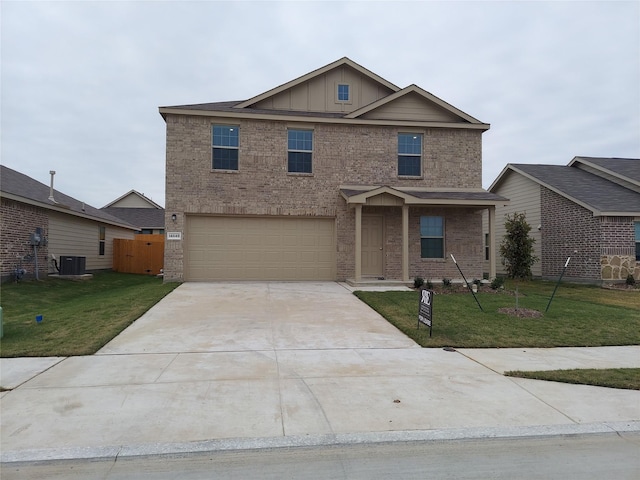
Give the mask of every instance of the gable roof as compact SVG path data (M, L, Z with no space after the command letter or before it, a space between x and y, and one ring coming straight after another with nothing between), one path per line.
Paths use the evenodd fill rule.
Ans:
M28 176L0 164L0 196L6 198L51 210L99 222L137 231L137 227L98 209L54 189L53 193L54 203L49 199L51 191L50 187Z
M454 205L486 207L487 206L508 204L509 200L499 195L480 189L441 189L426 187L393 187L385 185L381 186L340 186L340 193L348 204L365 204L368 199L379 195L388 194L401 199L405 204L412 205Z
M568 166L576 166L580 167L580 164L586 165L604 173L633 184L640 187L640 159L620 158L584 157L577 156L572 159Z
M398 87L346 57L345 57L279 86L274 88L236 105L235 108L245 108L300 84L306 82L322 75L332 70L345 65L350 67L374 81L393 91L399 91Z
M159 107L159 111L165 120L168 114L205 116L227 118L257 118L268 120L308 121L312 118L314 123L355 124L437 127L488 130L490 125L482 122L451 105L414 84L402 89L346 57L338 60L279 86L246 100ZM380 87L382 93L368 104L353 111L319 111L302 109L272 108L264 108L269 101L304 84L345 66L354 70L373 84ZM424 113L416 115L415 105L408 118L402 114L389 114L389 108L394 105L398 106L401 100L412 98L413 94L422 100L422 106L418 105L417 110L424 109Z
M147 197L143 194L133 189L119 197L101 208L101 209L105 209L119 202L127 197L132 196L137 197L146 203L149 204L150 208L159 209L163 209L163 207L156 203L152 200ZM141 207L132 207L135 208L143 208Z
M585 208L593 212L593 216L640 216L640 193L625 187L604 177L576 167L576 162L572 162L566 166L556 165L508 164L489 188L489 191L495 191L508 175L515 173L522 175ZM640 160L632 164L632 174L635 178L640 168ZM606 164L607 160L603 159L602 164Z
M140 228L151 229L164 229L165 223L165 209L148 208L116 207L103 207L101 210L113 216L121 219Z
M385 105L389 104L396 101L401 98L414 93L418 95L428 102L432 103L443 110L469 123L485 125L487 130L490 127L432 94L413 84L409 86L362 108L345 115L345 118L357 118L362 116Z

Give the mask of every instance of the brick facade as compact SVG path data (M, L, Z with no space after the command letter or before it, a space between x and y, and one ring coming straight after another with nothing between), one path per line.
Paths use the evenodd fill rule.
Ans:
M0 206L0 274L2 281L13 280L15 276L15 268L20 267L27 271L26 277L31 278L35 277L34 247L29 243L31 234L39 227L43 229L44 236L48 236L48 217L44 209L5 198L1 198ZM38 275L43 279L47 274L47 255L48 251L46 246L39 246L37 251Z
M397 177L397 133L405 131L402 127L316 123L295 123L282 121L247 119L214 120L204 116L166 114L166 231L184 231L186 214L301 216L335 217L337 237L336 253L338 281L354 276L355 213L340 195L339 185L380 185L408 187L481 188L481 130L426 128L419 131L423 134L423 179L405 179ZM483 257L481 217L475 209L438 209L446 219L446 252L459 252L469 270L470 277L481 278ZM212 127L214 123L240 126L239 170L232 172L212 171L211 164ZM426 262L420 258L419 215L435 210L411 207L410 212L410 275L428 276L435 279L456 277L456 266L447 260ZM385 278L401 278L401 207L368 207L364 206L363 215L377 208L385 217ZM287 174L287 128L313 129L313 174ZM184 237L183 241L167 241L165 249L165 280L183 281ZM170 216L175 213L177 217L174 223Z
M634 217L595 217L591 211L542 186L541 188L542 248L542 274L544 278L554 278L560 275L567 258L571 256L570 264L565 274L568 279L598 283L605 281L624 281L629 273L640 280L640 264L635 261Z

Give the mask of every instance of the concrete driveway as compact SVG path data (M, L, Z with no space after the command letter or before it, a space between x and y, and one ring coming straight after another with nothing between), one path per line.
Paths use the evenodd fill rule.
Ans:
M548 433L550 424L568 433L567 427L595 425L595 431L635 428L640 417L640 392L542 382L504 377L498 369L519 358L518 368L527 365L515 349L448 352L441 349L423 349L358 300L345 285L334 283L187 283L180 286L94 356L51 359L53 366L40 374L30 373L26 381L1 397L1 442L3 462L55 458L103 457L196 450L200 448L230 448L238 442L255 447L258 440L280 444L302 444L315 441L341 441L348 437L409 439L411 432L478 431L500 428L539 427ZM584 355L584 349L551 349L531 355L532 362L556 369L565 364L588 366L594 357L600 366L640 366L639 347L605 347L596 355ZM24 359L2 359L2 378Z

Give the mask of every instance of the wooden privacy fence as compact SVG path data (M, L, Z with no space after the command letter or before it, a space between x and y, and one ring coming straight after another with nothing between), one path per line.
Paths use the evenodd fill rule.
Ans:
M113 271L126 273L158 275L163 267L164 257L164 235L160 234L138 234L133 240L125 239L113 239Z

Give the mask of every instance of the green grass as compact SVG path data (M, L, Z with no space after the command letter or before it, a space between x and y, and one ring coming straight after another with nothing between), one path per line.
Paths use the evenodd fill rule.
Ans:
M578 369L547 371L513 371L507 372L504 374L508 376L577 384L585 384L612 388L640 390L640 368L619 368L615 369Z
M0 303L3 309L4 336L0 342L0 357L34 356L68 356L93 354L176 287L177 283L163 284L162 279L150 276L105 272L95 273L92 280L76 281L49 279L38 281L25 281L18 283L6 283L1 286ZM43 320L39 324L35 322L36 315L43 315Z
M519 307L536 310L545 314L540 318L519 318L497 312L501 307L515 307L515 297L509 293L515 286L507 281L505 291L498 293L481 292L476 295L484 310L480 310L470 293L436 295L433 304L433 337L429 338L429 329L423 325L417 328L417 321L419 297L417 292L354 292L358 297L377 311L400 330L424 347L490 348L628 345L640 344L640 290L627 291L603 289L595 286L561 284L547 313L544 312L555 286L553 282L532 281L520 283Z

